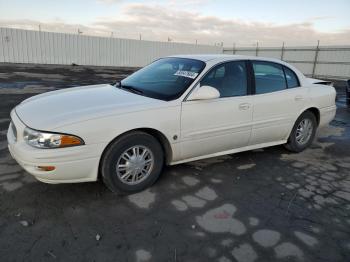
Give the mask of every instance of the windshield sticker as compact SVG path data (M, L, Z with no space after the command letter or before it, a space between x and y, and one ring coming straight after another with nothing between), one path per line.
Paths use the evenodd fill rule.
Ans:
M185 77L193 79L197 77L198 73L189 71L178 70L174 75L179 76Z

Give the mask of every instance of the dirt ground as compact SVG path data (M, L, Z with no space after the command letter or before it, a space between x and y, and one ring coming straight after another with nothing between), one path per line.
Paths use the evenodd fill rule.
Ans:
M350 109L345 106L343 88L338 88L337 116L330 126L319 130L318 135L311 148L299 154L290 153L280 146L209 159L165 168L160 180L152 188L140 193L123 197L117 196L108 191L101 182L76 184L49 185L37 181L19 167L9 154L6 139L10 110L27 97L54 89L99 83L111 83L131 73L135 69L73 66L32 66L0 64L0 261L195 261L242 262L265 261L350 261Z

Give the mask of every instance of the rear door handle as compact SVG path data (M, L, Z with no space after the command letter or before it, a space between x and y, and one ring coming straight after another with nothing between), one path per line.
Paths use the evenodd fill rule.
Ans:
M246 110L250 108L250 104L248 103L241 103L243 104L239 104L239 109L242 110Z
M298 96L295 96L294 100L296 101L300 101L304 99L305 98L301 95L296 95Z

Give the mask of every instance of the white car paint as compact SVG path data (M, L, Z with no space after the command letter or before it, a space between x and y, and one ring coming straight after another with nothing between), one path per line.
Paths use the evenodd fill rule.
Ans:
M172 165L199 159L285 143L298 116L307 109L313 107L320 111L320 125L328 124L335 117L335 91L333 87L311 83L299 70L280 60L256 57L221 55L185 55L176 57L197 59L206 62L205 68L181 97L172 101L163 101L142 96L118 89L111 85L97 85L73 88L50 92L29 98L17 106L11 113L11 119L17 130L17 138L9 127L8 135L8 146L12 155L25 170L41 181L51 183L84 182L97 180L100 159L108 144L123 133L140 128L158 130L164 137L164 142L169 147L168 164ZM227 61L235 60L257 60L277 62L290 68L298 75L301 87L264 94L202 100L190 100L191 95L199 88L198 82L214 65ZM64 133L78 136L85 141L85 145L73 147L52 149L39 149L28 145L23 139L23 131L26 126L41 131ZM41 171L35 167L43 165L52 165L57 168L52 171Z

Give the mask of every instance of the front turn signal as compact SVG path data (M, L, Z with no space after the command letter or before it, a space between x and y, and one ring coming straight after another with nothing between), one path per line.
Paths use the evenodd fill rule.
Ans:
M83 143L81 139L77 137L68 135L61 135L60 147L67 147L71 146L82 145Z
M37 169L41 171L51 171L55 170L55 166L37 166Z

